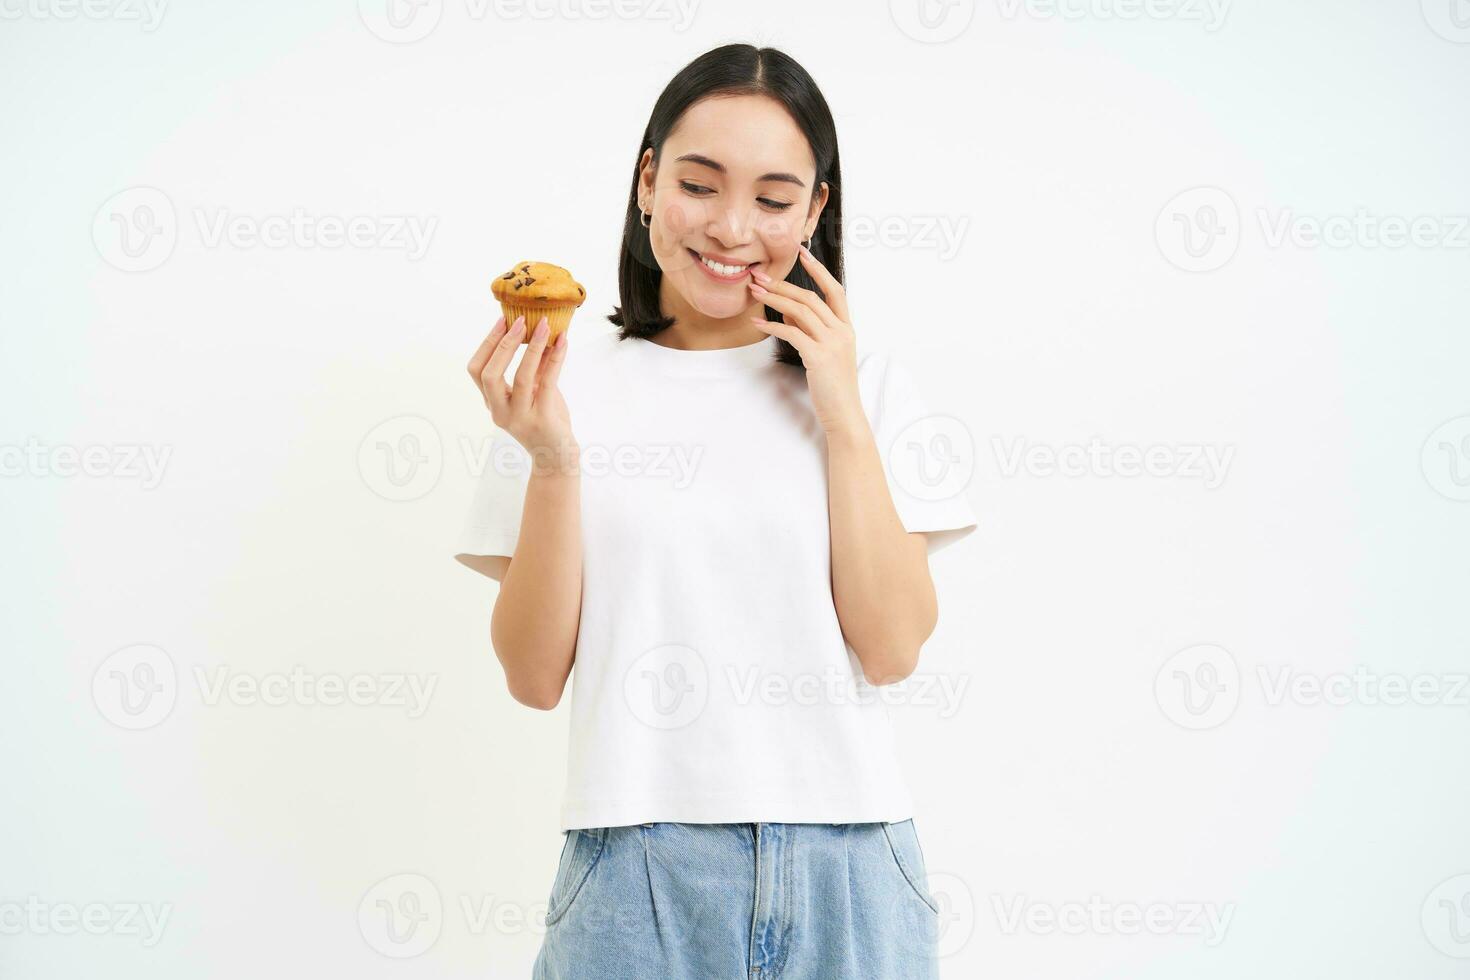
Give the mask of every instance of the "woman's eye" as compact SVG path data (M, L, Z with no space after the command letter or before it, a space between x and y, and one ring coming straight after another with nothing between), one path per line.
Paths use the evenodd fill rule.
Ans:
M686 181L679 181L681 188L688 193L697 196L702 196L714 192L709 188ZM778 212L788 210L792 205L787 202L780 202L762 198L757 201Z

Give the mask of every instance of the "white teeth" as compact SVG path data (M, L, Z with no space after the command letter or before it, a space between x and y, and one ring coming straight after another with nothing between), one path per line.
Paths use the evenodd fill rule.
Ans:
M701 256L701 260L705 265L718 273L718 274L727 276L734 275L745 270L748 266L729 266L720 264L712 261Z

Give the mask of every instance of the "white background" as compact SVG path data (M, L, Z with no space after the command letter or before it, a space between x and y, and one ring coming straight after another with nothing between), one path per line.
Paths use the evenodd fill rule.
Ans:
M370 4L178 2L161 9L2 0L0 125L0 453L5 563L0 816L0 977L526 977L555 866L567 705L539 714L510 700L486 636L495 586L450 559L489 421L462 368L495 316L488 281L513 260L545 257L571 268L590 293L572 338L610 330L619 232L640 134L666 80L704 49L734 40L780 46L811 71L833 108L841 141L852 309L865 344L903 351L935 409L963 418L974 443L968 492L981 528L933 560L943 613L919 668L963 697L894 709L933 888L945 908L944 976L1001 978L1462 977L1470 963L1470 694L1455 685L1470 667L1470 338L1470 183L1466 179L1470 13L1461 0L1166 2L936 2L926 28L915 5L742 3L502 6L433 0L398 32ZM220 676L262 680L296 669L381 685L404 673L435 684L427 708L209 698ZM212 241L211 222L292 215L315 221L409 217L432 229L426 248ZM1064 474L1041 461L1095 439L1105 450L1166 446L1179 466L1129 477L1097 462ZM177 682L137 731L107 692L136 654ZM1279 679L1323 680L1417 678L1424 703L1390 704L1362 685L1332 703L1276 690ZM131 272L113 216L147 221L141 189L177 235ZM441 901L403 946L374 926L378 898ZM1162 915L1156 934L1100 918L1047 924L1085 903ZM1374 229L1419 218L1421 243L1386 247ZM515 127L528 109L546 112L556 136L526 139ZM128 906L169 915L160 936L121 918ZM1207 448L1230 459L1212 481L1184 462ZM168 456L155 480L125 459L135 449ZM91 452L95 473L64 475L68 452ZM1301 237L1347 217L1336 245ZM98 935L65 924L94 905ZM1230 918L1220 934L1195 908Z

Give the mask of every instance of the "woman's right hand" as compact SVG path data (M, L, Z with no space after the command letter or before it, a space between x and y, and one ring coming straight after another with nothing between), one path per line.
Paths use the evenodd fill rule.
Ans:
M547 337L534 334L514 374L513 384L506 385L505 371L521 341L526 325L522 316L508 329L503 314L468 363L468 372L479 390L495 424L515 438L530 455L535 469L550 464L575 463L576 443L572 432L569 409L557 385L557 379L567 356L569 331L563 331L556 346L547 351Z

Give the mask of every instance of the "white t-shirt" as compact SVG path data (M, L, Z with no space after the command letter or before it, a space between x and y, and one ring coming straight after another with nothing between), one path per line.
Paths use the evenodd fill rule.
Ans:
M887 709L841 634L831 590L827 450L800 367L773 361L775 339L723 350L683 351L643 339L576 335L559 379L580 449L584 591L571 685L569 754L561 813L562 830L653 822L839 822L898 821L912 816L910 795L896 757ZM930 554L974 531L975 519L964 493L963 426L951 417L931 416L909 373L891 355L859 352L858 381L897 512L908 532L927 531ZM508 435L497 431L455 555L514 555L530 467L530 455Z

